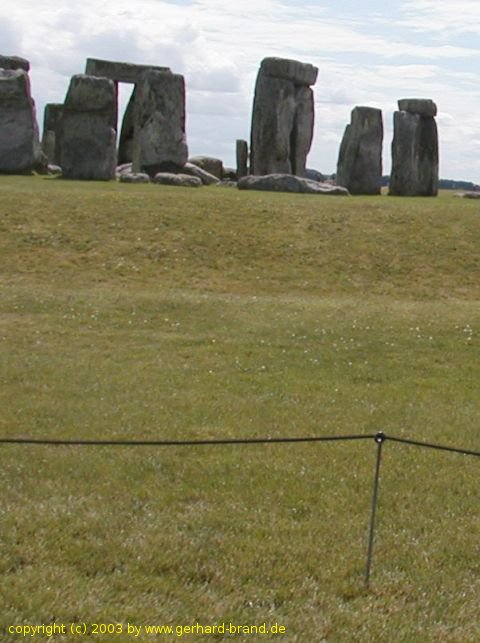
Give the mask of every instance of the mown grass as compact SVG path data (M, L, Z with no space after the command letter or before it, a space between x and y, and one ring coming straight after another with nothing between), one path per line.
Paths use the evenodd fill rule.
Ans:
M163 439L370 434L382 430L389 434L480 450L479 423L480 213L478 204L445 194L438 199L338 198L241 192L215 187L192 191L166 187L76 183L42 178L0 178L0 323L1 437ZM479 460L385 442L373 574L369 589L363 583L375 450L374 440L310 445L171 448L1 446L0 630L5 641L20 640L5 629L16 623L89 622L151 624L279 623L287 627L286 641L478 641L478 594L480 590L478 484ZM88 635L84 641L115 639ZM191 635L188 640L222 640Z

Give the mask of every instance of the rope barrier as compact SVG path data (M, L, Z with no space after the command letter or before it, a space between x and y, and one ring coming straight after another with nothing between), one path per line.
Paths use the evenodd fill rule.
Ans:
M300 437L262 438L242 438L214 439L188 440L143 440L139 441L131 440L83 440L51 439L16 438L0 438L0 444L19 444L65 446L127 446L131 447L144 446L159 447L174 446L241 445L264 444L299 443L326 442L341 441L364 440L370 440L374 438L374 435L349 435L347 436L322 436Z
M377 446L376 459L368 538L368 546L365 579L367 586L370 580L375 532L375 526L379 489L382 446L386 440L393 442L410 446L437 450L469 456L480 457L480 451L460 448L386 435L383 431L375 434L360 435L326 436L287 437L201 439L181 440L103 440L12 438L0 438L0 445L84 446L112 446L135 447L172 447L199 446L279 444L334 442L347 441L374 440Z

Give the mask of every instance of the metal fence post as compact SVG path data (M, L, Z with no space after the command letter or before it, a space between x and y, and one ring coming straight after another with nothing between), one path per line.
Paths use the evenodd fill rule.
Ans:
M365 579L367 586L369 583L371 572L374 539L375 533L375 524L377 504L379 486L380 470L382 446L386 438L385 434L382 432L378 432L375 437L375 441L377 445L376 462L376 466L373 486L373 490L371 508L371 513L369 530L368 547L367 560L365 576Z

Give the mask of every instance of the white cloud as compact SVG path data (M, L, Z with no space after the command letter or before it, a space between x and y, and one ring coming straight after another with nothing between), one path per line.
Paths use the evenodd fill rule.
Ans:
M391 131L391 116L399 97L432 97L439 105L442 175L457 172L480 183L480 163L474 156L480 136L478 66L480 50L474 39L467 37L480 31L480 4L475 0L409 0L387 8L380 0L358 3L349 0L329 1L257 0L253 3L242 3L237 0L136 0L86 0L73 4L63 0L3 0L0 9L0 37L5 53L23 55L32 61L32 87L40 111L46 102L62 102L71 76L84 70L86 56L166 66L186 76L187 96L187 132L192 153L226 154L225 162L233 164L235 138L248 138L255 77L262 57L279 55L314 63L321 69L315 90L317 115L314 143L308 164L327 172L334 171L341 137L354 105L365 104L384 110L387 168ZM121 92L123 105L127 99L127 89Z

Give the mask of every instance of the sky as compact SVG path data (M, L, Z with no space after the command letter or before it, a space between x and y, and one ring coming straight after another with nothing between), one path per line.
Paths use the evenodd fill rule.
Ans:
M235 139L249 139L255 80L261 60L268 56L286 57L314 64L319 70L315 91L315 134L307 165L327 174L335 172L340 143L352 109L359 104L382 109L384 122L384 173L390 172L393 113L400 98L431 98L437 103L440 150L440 177L480 182L480 2L476 0L406 0L393 3L385 0L242 0L54 0L2 0L0 7L0 54L22 56L31 61L31 83L41 129L45 103L63 102L71 76L84 71L87 57L165 66L185 76L187 116L186 129L190 155L205 154L221 158L227 166L235 166ZM121 107L125 105L132 87L121 85Z

